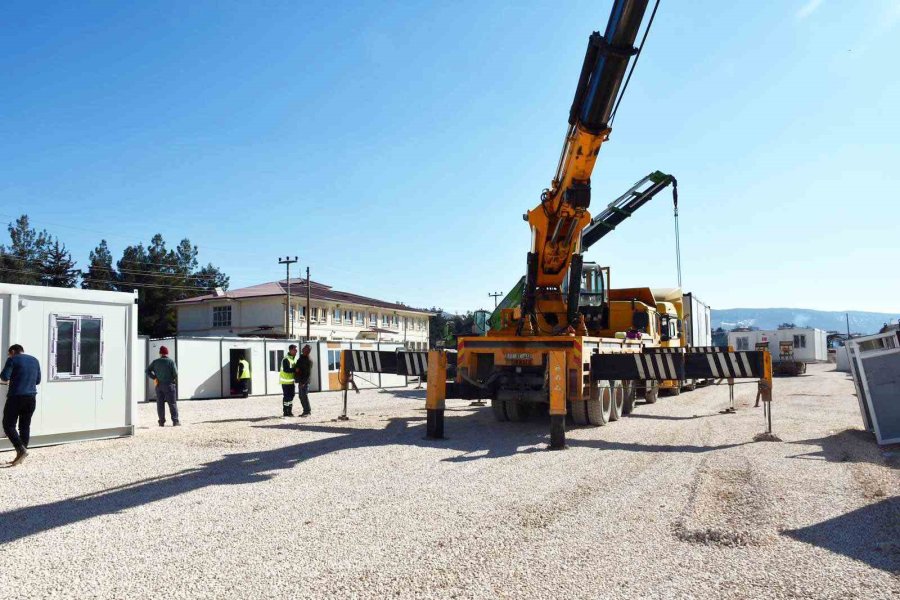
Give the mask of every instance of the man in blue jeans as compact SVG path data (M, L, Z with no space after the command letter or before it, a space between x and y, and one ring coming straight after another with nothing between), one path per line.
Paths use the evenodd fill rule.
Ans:
M165 345L159 348L159 358L155 359L146 369L147 376L156 381L158 423L160 427L165 426L165 405L168 404L173 426L179 426L180 424L177 400L176 384L177 380L177 368L175 363L168 355L168 349Z
M0 374L0 382L9 385L6 402L3 411L2 424L4 432L16 449L16 456L9 466L20 465L28 455L27 449L30 439L30 424L36 405L37 386L41 380L41 373L38 359L24 353L24 348L16 343L9 348L7 361Z

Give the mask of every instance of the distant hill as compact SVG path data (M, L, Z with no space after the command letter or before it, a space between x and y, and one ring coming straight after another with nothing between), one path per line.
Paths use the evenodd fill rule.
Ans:
M783 323L792 323L799 327L814 327L828 331L833 330L846 333L847 328L845 312L789 308L734 308L728 309L712 310L712 329L720 327L728 330L738 327L755 327L761 329L774 329ZM855 311L849 311L850 332L866 334L877 333L885 323L897 323L900 313L882 313Z

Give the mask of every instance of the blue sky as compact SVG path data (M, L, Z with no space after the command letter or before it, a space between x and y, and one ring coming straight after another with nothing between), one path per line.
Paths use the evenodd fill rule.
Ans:
M223 267L236 287L283 277L277 257L296 254L317 280L344 290L420 305L459 310L493 306L487 292L508 290L523 272L530 232L522 219L553 175L588 34L606 25L610 1L433 3L147 2L6 2L0 13L0 221L25 213L65 241L82 265L100 238L106 237L117 256L125 245L162 233L172 243L186 236L201 247L201 259ZM900 1L868 0L853 4L827 0L732 3L710 0L687 3L664 0L592 180L594 207L603 206L653 169L671 172L679 179L684 286L716 307L792 307L900 311L899 245L900 99ZM671 199L662 195L591 250L587 258L611 266L615 286L673 286L676 280Z

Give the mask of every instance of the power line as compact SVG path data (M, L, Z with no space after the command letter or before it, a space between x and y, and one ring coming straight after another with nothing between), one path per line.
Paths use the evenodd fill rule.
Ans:
M168 289L201 292L206 291L210 291L208 288L158 284L127 281L114 281L81 277L82 281L90 283L99 283L106 284L117 287L128 287L149 288ZM47 276L48 274L38 271L18 269L11 269L0 267L0 271L7 272Z
M208 281L213 282L218 278L214 275L193 275L177 273L159 273L109 267L108 270L113 273L115 272L146 277L173 278L177 278L201 281ZM37 266L43 266L43 264L33 259L31 260L19 257L13 254L7 253L0 251L0 256L10 256L16 261ZM88 265L87 269L75 269L81 272L86 272L94 265ZM107 269L106 266L97 268Z

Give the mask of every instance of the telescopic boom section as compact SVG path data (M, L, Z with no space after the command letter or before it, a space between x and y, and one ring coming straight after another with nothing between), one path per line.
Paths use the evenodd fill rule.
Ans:
M636 52L634 44L649 0L615 0L604 36L596 32L591 34L569 117L569 126L556 174L549 189L543 192L540 205L527 213L526 218L532 229L532 250L528 257L526 292L523 301L523 313L534 316L536 307L536 289L560 288L574 255L580 253L581 232L590 222L590 179L600 147L610 133L609 123L629 61Z

